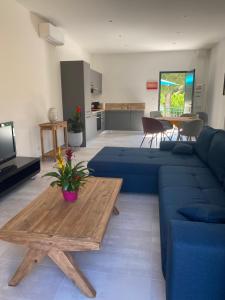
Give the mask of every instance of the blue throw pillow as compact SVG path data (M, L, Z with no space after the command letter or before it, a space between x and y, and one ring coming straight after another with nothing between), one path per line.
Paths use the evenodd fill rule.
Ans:
M179 209L178 212L189 219L193 221L197 221L209 223L225 223L225 207L220 206L216 205L198 204L194 204L189 206L185 207Z
M172 153L177 154L187 154L189 155L193 153L193 149L192 145L180 142L178 143L173 147L172 152Z

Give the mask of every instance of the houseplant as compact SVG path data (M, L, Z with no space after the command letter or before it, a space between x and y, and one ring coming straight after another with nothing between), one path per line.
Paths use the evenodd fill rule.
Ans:
M62 153L59 147L57 158L56 172L50 172L44 175L45 176L55 177L55 180L50 184L52 187L57 186L61 187L63 196L66 201L73 202L77 200L78 196L79 188L84 185L89 175L91 170L83 165L84 162L80 162L74 165L73 158L73 152L71 149L67 149L65 153L65 158L63 158Z
M68 141L70 146L73 147L80 147L83 141L83 125L81 119L81 107L79 106L77 106L71 118L69 119L68 120Z

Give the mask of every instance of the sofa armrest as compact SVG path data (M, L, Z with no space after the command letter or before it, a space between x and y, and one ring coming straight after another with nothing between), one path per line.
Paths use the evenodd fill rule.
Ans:
M193 146L193 150L195 147L194 147L196 143L195 141L181 141L183 142L179 141L161 141L160 144L160 150L165 151L171 151L176 144L179 143L183 143L188 144Z
M166 286L167 300L188 300L192 299L205 300L221 300L225 299L225 224L213 224L198 222L172 220L168 232L166 280Z

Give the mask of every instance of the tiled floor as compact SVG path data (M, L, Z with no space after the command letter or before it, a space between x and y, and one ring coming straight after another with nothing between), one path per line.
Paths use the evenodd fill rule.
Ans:
M86 275L96 289L97 293L96 300L165 300L165 284L161 273L158 207L158 197L152 195L120 194L118 204L120 211L120 216L112 216L105 237L101 251L95 252L78 253L74 254L81 269ZM47 258L39 265L16 287L8 287L7 282L14 273L26 250L24 247L0 241L0 300L58 300L87 299L64 275L51 261ZM49 185L49 179L42 178L40 173L35 180L28 181L13 192L2 198L0 202L0 225L2 225L31 201L37 195ZM122 132L108 132L100 135L94 140L90 141L87 148L76 150L76 156L78 160L88 160L105 145L136 147L140 145L142 135L138 133ZM52 162L45 162L42 167L42 173L52 168ZM149 146L146 141L145 147Z

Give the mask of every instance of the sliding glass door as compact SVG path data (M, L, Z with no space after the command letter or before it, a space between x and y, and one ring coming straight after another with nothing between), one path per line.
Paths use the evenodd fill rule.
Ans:
M195 70L192 71L168 72L160 72L159 96L159 109L164 116L178 116L184 113L192 113L194 91L195 75Z

